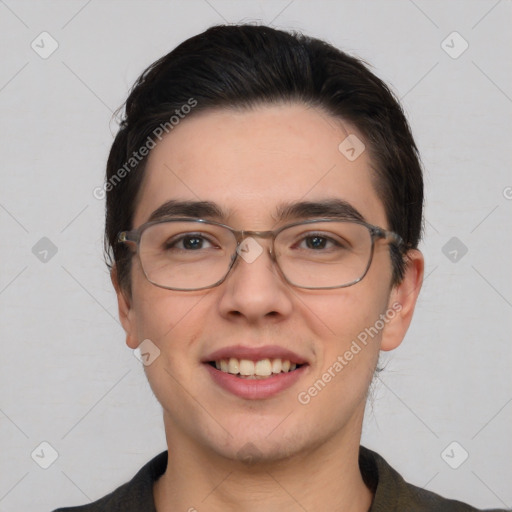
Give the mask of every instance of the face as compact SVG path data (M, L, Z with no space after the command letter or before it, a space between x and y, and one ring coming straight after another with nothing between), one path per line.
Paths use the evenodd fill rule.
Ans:
M197 291L174 291L156 287L145 278L138 257L134 255L131 272L132 296L127 298L118 288L120 315L131 349L148 339L157 346L161 354L145 368L149 382L164 411L168 443L185 443L216 456L238 459L248 456L269 460L304 453L324 444L350 438L358 446L365 401L380 349L388 350L398 346L407 330L421 280L423 266L420 252L413 251L403 284L391 288L392 270L387 243L376 242L372 264L363 280L353 286L328 290L310 290L293 287L284 281L268 253L269 240L258 239L264 251L250 263L240 257L224 282L215 288ZM318 202L335 199L349 202L369 223L388 229L383 203L375 190L368 150L352 162L337 148L347 135L359 132L317 109L298 105L262 106L250 111L220 110L201 113L184 120L151 151L136 209L134 229L145 223L154 211L169 200L214 202L224 214L224 218L213 218L238 230L272 230L297 219L278 220L279 207L303 201ZM209 362L230 357L255 361L281 359L302 364L296 370L262 379L243 379L214 368Z

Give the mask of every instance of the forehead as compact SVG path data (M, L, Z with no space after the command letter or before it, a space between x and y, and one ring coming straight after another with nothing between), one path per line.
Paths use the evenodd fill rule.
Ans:
M222 220L236 227L243 225L244 229L267 229L283 206L298 202L314 202L340 198L355 207L368 222L386 227L386 218L382 202L376 192L373 182L372 162L366 149L354 160L353 155L362 149L363 137L353 126L336 119L319 109L300 104L261 105L249 110L222 109L201 112L183 120L152 149L148 159L135 213L134 228L146 222L154 211L169 200L192 201L207 201L217 204L223 212Z

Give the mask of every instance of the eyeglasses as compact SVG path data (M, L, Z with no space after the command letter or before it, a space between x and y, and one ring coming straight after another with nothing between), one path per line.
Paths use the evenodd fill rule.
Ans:
M348 287L362 280L371 265L375 242L382 238L400 249L405 245L398 234L361 221L346 221L334 219L312 219L289 224L274 231L239 231L220 223L201 219L173 218L174 219L149 222L134 230L119 232L118 241L122 243L135 244L143 271L147 279L156 286L172 290L185 291L199 290L216 287L224 281L240 255L249 264L262 254L263 248L253 237L270 239L269 254L285 281L294 286L307 289L330 289Z

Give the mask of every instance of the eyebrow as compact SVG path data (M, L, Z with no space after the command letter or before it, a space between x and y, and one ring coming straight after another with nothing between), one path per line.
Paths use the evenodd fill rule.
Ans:
M215 203L208 201L187 201L169 200L152 212L147 222L163 220L167 218L179 217L183 216L188 217L211 219L220 220L227 218L227 212L225 212Z
M355 207L345 200L344 199L328 199L317 201L305 201L288 203L278 206L277 211L277 221L300 220L311 218L330 218L344 220L350 220L365 221L364 217Z
M273 218L279 222L301 220L312 218L325 218L347 220L365 221L364 216L353 206L345 200L336 198L316 201L304 201L284 203L278 206ZM182 216L200 219L215 220L225 222L229 216L228 212L224 210L216 203L209 201L189 201L169 200L152 212L147 222L158 221Z

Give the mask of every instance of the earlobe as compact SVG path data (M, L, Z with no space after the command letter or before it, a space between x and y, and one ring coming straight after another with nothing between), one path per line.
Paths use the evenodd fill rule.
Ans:
M139 344L136 334L136 326L134 318L134 313L132 308L131 299L128 295L127 291L120 285L118 278L117 267L114 265L111 270L110 276L112 283L116 292L118 305L118 313L120 321L126 334L126 342L127 346L133 349L137 348Z
M381 350L386 351L392 350L398 347L404 338L412 319L417 299L423 282L424 266L424 258L421 252L417 249L413 249L408 252L406 256L406 266L403 280L397 285L392 288L389 298L388 309L396 311L396 315L390 321L384 329L381 341Z

